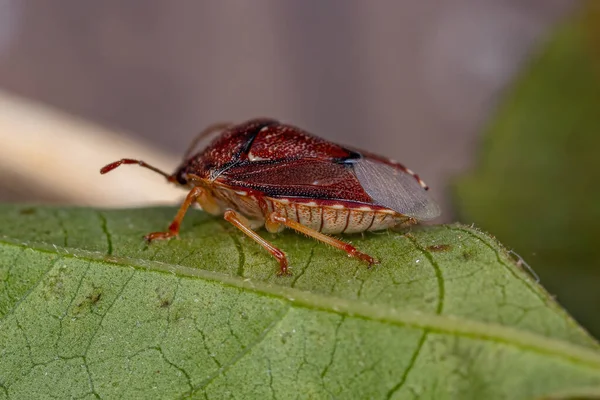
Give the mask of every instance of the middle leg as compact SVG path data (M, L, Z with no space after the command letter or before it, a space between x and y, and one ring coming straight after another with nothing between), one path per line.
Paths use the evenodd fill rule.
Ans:
M232 224L248 236L259 244L275 257L279 261L280 267L279 275L288 275L292 274L288 270L288 263L286 255L280 250L264 239L251 229L248 220L231 209L224 212L224 219Z

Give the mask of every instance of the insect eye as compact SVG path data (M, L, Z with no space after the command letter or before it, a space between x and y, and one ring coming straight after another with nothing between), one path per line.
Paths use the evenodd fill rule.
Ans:
M176 175L176 179L179 184L183 185L187 185L188 181L187 177L187 173L184 172L186 171L180 170Z

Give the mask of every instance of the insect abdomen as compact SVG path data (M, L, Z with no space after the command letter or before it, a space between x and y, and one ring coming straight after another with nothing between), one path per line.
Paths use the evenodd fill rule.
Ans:
M315 202L308 202L304 203L291 201L286 199L274 199L270 198L266 200L269 207L269 211L273 211L282 216L300 223L307 227L323 233L331 234L354 233L387 229L402 223L406 218L390 210L378 210L367 206L359 207L347 207L341 204L337 205L320 205Z

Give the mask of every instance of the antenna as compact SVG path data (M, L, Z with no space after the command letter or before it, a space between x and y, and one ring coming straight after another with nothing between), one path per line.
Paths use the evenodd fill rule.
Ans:
M163 171L140 160L130 159L122 159L111 163L103 167L100 171L101 174L105 174L115 169L123 164L136 164L140 166L151 170L163 176L170 182L177 182L174 176Z

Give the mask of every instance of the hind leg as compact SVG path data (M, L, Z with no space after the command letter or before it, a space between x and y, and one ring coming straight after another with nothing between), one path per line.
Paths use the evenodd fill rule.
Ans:
M272 231L276 231L278 225L283 225L313 238L321 242L332 246L346 252L349 256L357 258L365 262L370 266L379 263L379 261L368 254L358 251L355 247L348 243L327 235L303 225L296 221L279 215L275 213L271 213L267 218L265 224L268 230Z

